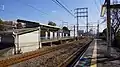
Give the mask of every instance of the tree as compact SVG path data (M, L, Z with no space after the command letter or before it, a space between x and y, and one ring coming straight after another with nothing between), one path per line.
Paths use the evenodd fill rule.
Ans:
M69 29L68 28L64 26L62 29L64 30L62 31L69 31Z
M68 27L65 27L65 25L62 29L64 33L63 35L66 36L66 34L67 34L71 35L68 33L69 31Z
M0 24L3 22L0 18Z
M4 25L2 20L0 18L0 31L3 31L4 29Z
M56 26L56 23L55 23L51 21L50 22L49 20L48 25L55 26Z
M49 20L48 25L55 26L56 26L56 23L55 23L51 21L50 22ZM48 32L48 40L50 37L50 32ZM53 32L53 34L54 34L54 33Z

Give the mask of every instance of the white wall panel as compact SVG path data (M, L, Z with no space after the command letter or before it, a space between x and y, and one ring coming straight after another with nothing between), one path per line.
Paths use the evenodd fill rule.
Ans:
M22 51L23 52L33 51L37 49L38 49L39 46L38 41L39 40L38 37L39 39L38 34L39 32L38 31L34 31L34 32L27 33L25 34L19 35L19 44Z

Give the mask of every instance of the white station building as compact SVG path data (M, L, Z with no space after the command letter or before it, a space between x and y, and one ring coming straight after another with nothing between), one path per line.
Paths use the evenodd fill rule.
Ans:
M66 36L66 33L68 36L69 32L64 32L64 35L61 29L59 27L47 25L39 23L38 27L28 28L16 29L4 31L0 32L1 42L1 43L5 44L6 44L11 47L13 47L12 52L11 50L11 54L23 53L36 50L40 48L42 48L41 40L42 38L40 37L45 37L45 39L52 38L58 38ZM0 44L0 46L4 46L1 44Z

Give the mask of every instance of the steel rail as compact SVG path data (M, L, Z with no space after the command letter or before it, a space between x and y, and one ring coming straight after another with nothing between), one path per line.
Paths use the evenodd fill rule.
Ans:
M82 56L89 46L92 41L89 41L88 43L81 47L75 52L70 56L62 63L57 66L60 67L74 67L74 66L79 59L81 56L82 58Z

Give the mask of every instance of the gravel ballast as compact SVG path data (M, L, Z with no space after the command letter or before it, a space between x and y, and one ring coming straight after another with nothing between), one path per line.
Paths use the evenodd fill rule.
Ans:
M73 44L71 44L68 46L55 51L49 53L44 55L33 58L19 63L9 66L12 67L56 67L71 55L81 47L81 46L86 44L87 43L85 39L81 39L83 40L77 41ZM90 41L88 40L87 40L88 42Z

